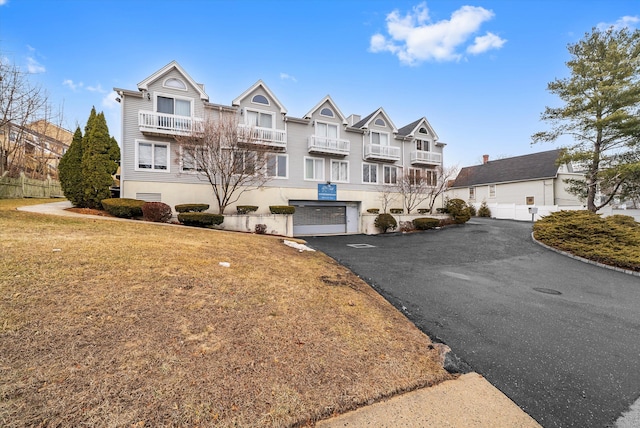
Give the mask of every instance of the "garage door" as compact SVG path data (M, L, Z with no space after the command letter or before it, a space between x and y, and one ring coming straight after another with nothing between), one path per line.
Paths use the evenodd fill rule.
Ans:
M341 233L345 233L347 230L346 205L334 205L332 206L301 203L299 204L293 204L296 208L293 218L293 229L294 235L328 234Z

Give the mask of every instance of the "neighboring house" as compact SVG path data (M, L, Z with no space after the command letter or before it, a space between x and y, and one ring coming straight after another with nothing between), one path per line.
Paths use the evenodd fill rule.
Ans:
M383 186L393 186L405 172L435 181L439 179L437 171L443 164L443 144L425 117L398 129L384 109L380 108L363 118L357 115L345 116L330 96L326 96L301 117L289 116L286 108L261 79L227 105L211 103L203 85L193 80L175 60L140 82L135 90L115 88L122 106L121 168L120 183L122 197L164 202L171 206L184 203L209 203L213 212L216 208L211 187L181 159L181 150L173 137L189 132L205 120L215 120L227 116L235 117L240 127L251 127L262 147L267 146L268 174L271 178L262 189L244 192L237 205L259 205L258 214L269 212L269 205L293 205L297 208L293 218L294 234L336 233L362 233L361 215L369 208L381 208L380 193ZM235 204L228 208L225 214L234 214Z
M505 205L545 207L549 211L571 207L575 208L584 205L577 196L567 193L565 179L583 179L585 174L574 172L571 164L563 165L556 164L561 151L557 149L538 153L490 161L488 155L484 155L482 164L462 168L447 192L447 198L459 198L477 207L484 201L491 207L498 208Z
M7 173L11 176L16 176L23 172L28 178L41 179L51 178L57 181L59 160L69 147L73 136L71 132L44 120L39 120L26 126L22 126L9 123L0 130L0 176Z

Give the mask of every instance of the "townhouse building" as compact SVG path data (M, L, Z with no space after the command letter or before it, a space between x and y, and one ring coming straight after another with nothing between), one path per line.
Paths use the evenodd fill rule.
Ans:
M268 213L270 205L294 205L296 209L293 219L294 235L362 232L361 216L371 208L381 208L381 193L395 189L395 184L404 174L435 184L440 179L438 172L443 163L444 145L425 116L398 128L382 107L365 116L344 114L330 96L326 96L299 117L289 115L286 108L264 82L259 80L227 105L211 102L202 84L196 82L177 62L173 61L140 82L134 90L115 88L120 102L122 118L120 191L121 197L163 202L171 206L187 203L208 203L214 213L216 206L211 187L184 157L176 138L189 133L205 122L232 117L240 128L250 128L255 138L250 142L260 146L259 155L267 158L267 169L256 173L269 175L269 179L262 187L243 193L240 199L225 211L225 215L234 214L236 205L254 205L259 207L257 214Z

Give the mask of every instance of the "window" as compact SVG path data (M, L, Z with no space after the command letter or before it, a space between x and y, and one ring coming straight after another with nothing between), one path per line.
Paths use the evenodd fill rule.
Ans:
M371 143L377 145L388 146L389 144L388 134L372 131L371 134Z
M377 177L377 165L375 164L365 164L367 163L363 164L363 169L362 182L365 183L372 183L374 184L378 182Z
M380 118L379 118L375 120L374 124L378 126L386 127L386 124L384 120Z
M163 86L169 88L182 90L186 91L187 87L185 83L181 80L177 78L167 78L164 83Z
M273 114L271 113L262 112L247 110L246 121L247 119L247 125L259 127L273 129Z
M349 182L348 167L349 165L347 161L343 161L331 160L331 181L340 182Z
M320 113L321 116L332 117L333 119L334 115L333 111L329 108L324 107L320 112Z
M425 127L421 127L418 132L423 134L428 135L428 133Z
M419 169L410 168L409 171L409 183L413 185L418 184L420 184L422 179L423 179L423 170Z
M488 188L489 197L491 198L495 198L496 196L496 185L494 184L488 186L489 190Z
M195 157L201 158L203 152L203 148L191 148L187 149L181 148L181 168L183 172L200 172L204 171L203 165L199 164Z
M529 196L527 197L526 198L526 205L534 205L535 203L535 198L533 196Z
M430 141L417 139L415 142L416 144L416 150L421 151L430 151L430 147L429 142Z
M252 102L258 104L269 105L269 102L267 98L263 95L256 95L252 98Z
M471 200L475 200L475 189L474 187L470 187L469 190L469 199Z
M163 144L142 142L138 142L137 146L136 157L137 157L136 164L137 165L136 169L151 170L157 170L164 171L168 170L169 160L169 152L167 144Z
M320 137L327 137L327 139L331 139L335 140L338 139L338 126L334 124L323 123L321 122L316 122L316 135ZM326 142L327 140L320 139L322 142Z
M287 178L288 174L287 169L287 155L279 154L270 154L272 153L266 155L267 161L267 176L277 178Z
M384 165L383 167L384 175L383 179L384 184L397 184L397 167L388 165Z
M314 158L305 158L304 176L306 181L307 180L324 181L324 159Z
M233 151L233 173L236 174L249 175L253 175L256 173L257 163L257 153L255 152Z
M434 170L426 170L425 173L426 184L429 186L436 186L438 182L438 172Z
M185 116L191 116L191 101L183 99L177 99L169 97L161 96L157 96L157 112L162 113L174 115Z

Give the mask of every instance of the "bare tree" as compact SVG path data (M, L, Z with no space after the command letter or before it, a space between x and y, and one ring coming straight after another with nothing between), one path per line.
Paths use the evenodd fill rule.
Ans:
M403 205L406 211L408 215L423 202L429 198L429 191L437 180L436 171L429 170L424 171L416 169L412 169L405 172L398 180L396 186L397 190L402 196Z
M379 198L382 205L382 213L388 213L389 206L399 198L397 186L393 185L387 185L383 184L383 185L378 186Z
M428 187L427 192L429 203L429 211L432 212L437 199L440 195L444 194L450 186L452 180L456 177L459 168L456 164L455 166L445 167L440 166L436 168L437 179L433 185Z
M240 127L236 116L224 116L218 120L206 120L199 129L186 136L177 136L176 140L180 146L181 156L177 157L183 171L191 171L196 173L211 185L218 207L218 213L223 215L226 208L237 201L244 192L260 188L271 179L267 173L267 148L255 139L255 133L252 128Z

